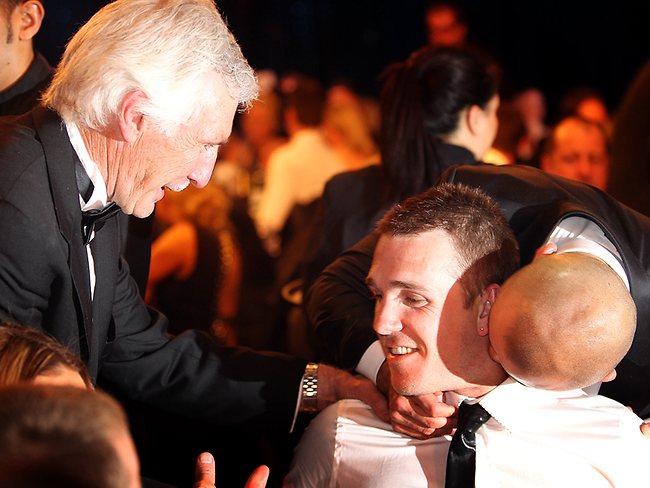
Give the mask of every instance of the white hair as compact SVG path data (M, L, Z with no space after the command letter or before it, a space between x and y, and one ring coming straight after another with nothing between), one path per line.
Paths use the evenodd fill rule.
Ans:
M97 130L105 129L115 117L125 96L135 90L142 90L148 98L139 109L154 119L166 131L190 120L211 100L205 100L213 91L205 84L215 80L209 75L220 74L231 96L246 108L258 93L256 77L212 0L116 0L99 10L70 40L50 86L43 96L45 104L59 113L63 120Z

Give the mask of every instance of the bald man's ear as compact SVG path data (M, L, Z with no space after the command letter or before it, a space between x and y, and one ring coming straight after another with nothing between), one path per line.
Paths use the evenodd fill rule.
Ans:
M615 369L614 369L608 373L602 380L602 382L608 382L612 381L616 378L617 374Z
M493 305L500 291L500 286L496 284L489 284L478 298L479 302L477 324L477 331L480 337L488 335L489 329L489 316Z
M34 0L29 0L18 6L20 17L20 23L19 38L22 40L30 40L37 34L41 27L43 18L45 14L43 6L40 1Z
M140 90L134 90L125 96L120 106L120 110L118 114L119 135L117 138L129 143L135 142L139 138L145 124L144 115L141 108L143 104L148 98L145 93Z

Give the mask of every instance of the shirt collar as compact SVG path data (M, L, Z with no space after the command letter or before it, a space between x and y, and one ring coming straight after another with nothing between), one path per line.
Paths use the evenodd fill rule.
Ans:
M479 402L491 415L493 420L497 422L508 431L513 432L523 431L529 429L531 421L529 409L551 406L558 401L565 398L576 398L589 396L586 392L580 389L561 391L544 390L525 386L511 378L507 378L504 382L481 398Z
M66 128L71 144L77 155L84 169L88 175L94 187L92 194L87 203L79 196L81 208L82 212L93 209L103 209L108 203L107 191L106 186L98 166L91 158L85 145L78 127L73 123L65 123Z

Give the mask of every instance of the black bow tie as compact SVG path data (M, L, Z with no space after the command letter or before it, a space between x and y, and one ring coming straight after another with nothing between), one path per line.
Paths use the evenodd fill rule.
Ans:
M99 231L106 221L116 215L120 211L120 207L113 202L101 210L91 210L82 212L82 232L84 245L86 245L90 242L90 238L93 232L94 231Z
M89 244L93 231L99 231L106 221L118 213L121 209L113 202L100 211L95 209L87 211L82 211L82 233L84 246ZM85 170L78 159L75 163L75 174L78 190L85 203L92 197L94 186Z

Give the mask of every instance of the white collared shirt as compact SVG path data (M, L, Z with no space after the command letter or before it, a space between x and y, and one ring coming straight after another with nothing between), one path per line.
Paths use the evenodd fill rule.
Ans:
M583 390L559 391L542 390L526 387L510 378L482 398L479 402L493 417L476 432L476 488L555 487L631 487L647 486L645 465L650 457L650 440L640 432L641 419L621 404L603 396L589 396Z
M480 404L493 416L476 433L476 488L483 488L599 488L603 487L634 488L645 485L645 464L650 457L650 440L640 432L641 419L622 405L606 397L588 395L582 390L557 392L526 387L509 378L481 399ZM451 437L446 436L425 440L418 440L394 432L390 425L379 420L368 406L356 400L343 400L325 409L312 421L297 446L291 468L285 480L285 487L305 488L330 487L345 488L444 487L447 454ZM446 403L457 404L463 399L448 392Z
M285 488L409 488L444 487L446 461L451 435L424 440L415 439L395 432L390 425L380 420L367 405L357 400L342 400L326 408L314 418L304 433L296 449L290 470L284 481ZM461 398L449 393L446 402L454 404L459 403Z
M79 196L81 211L85 211L93 209L103 209L108 203L107 191L106 186L98 166L91 158L84 143L78 127L73 123L66 123L65 125L71 144L90 180L94 186L92 194L86 203L80 195ZM94 299L94 294L96 279L95 266L90 244L86 248L89 266L90 277L90 287L91 299ZM94 238L94 230L90 237L89 242Z

